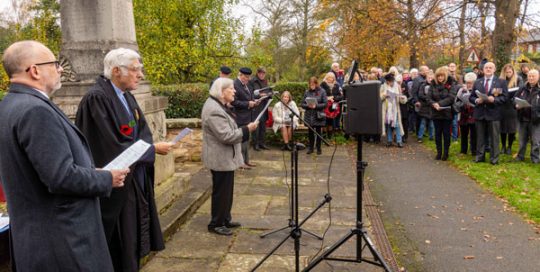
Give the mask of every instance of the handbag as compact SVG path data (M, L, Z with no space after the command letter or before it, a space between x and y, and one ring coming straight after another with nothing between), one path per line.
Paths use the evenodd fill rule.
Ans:
M326 115L324 111L317 111L317 115L316 116L317 120L324 120L326 119Z

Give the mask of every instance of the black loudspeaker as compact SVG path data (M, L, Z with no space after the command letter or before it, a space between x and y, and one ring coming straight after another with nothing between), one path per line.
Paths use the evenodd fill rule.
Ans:
M344 125L345 132L352 135L382 134L382 116L380 92L381 81L364 81L366 82L352 84L345 87L344 92L346 97L347 105L346 110L343 111Z

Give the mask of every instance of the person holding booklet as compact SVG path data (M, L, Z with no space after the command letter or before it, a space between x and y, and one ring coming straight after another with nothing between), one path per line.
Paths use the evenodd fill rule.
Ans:
M454 81L450 77L446 68L440 67L435 71L435 75L431 85L430 86L428 91L427 100L428 104L431 105L432 111L431 115L434 123L435 131L435 137L437 154L434 160L441 160L445 161L449 158L450 139L450 135L453 116L452 109L451 107L455 101L456 93Z
M322 129L326 124L326 117L324 110L327 104L327 97L326 92L319 86L317 77L312 77L309 79L308 88L306 91L302 100L301 106L305 111L304 118L305 122L314 128L320 136ZM312 130L309 130L308 134L309 138L309 144L307 154L313 153L315 146L317 149L317 154L322 155L321 142L321 138L316 136Z
M76 117L76 124L88 139L89 144L94 161L97 167L103 167L140 139L151 145L148 149L136 163L130 167L131 173L127 176L124 188L114 189L109 197L102 197L100 200L103 224L108 245L115 271L138 271L140 264L139 260L153 251L165 249L154 196L154 165L156 153L164 155L172 149L172 143L166 142L153 143L152 134L143 113L131 91L135 90L143 78L142 67L139 54L131 49L118 48L110 51L104 58L104 75L98 77L95 83L81 100Z
M475 120L475 126L477 134L477 153L474 162L485 162L485 148L486 144L490 144L490 163L494 165L498 164L500 151L499 147L500 129L500 121L502 117L502 108L506 101L508 96L508 90L506 81L495 76L494 74L496 69L495 64L491 62L487 62L483 67L483 72L484 76L476 81L473 87L474 91L469 98L470 103L475 104L473 116Z
M532 163L540 163L540 101L539 70L533 69L527 73L528 78L526 84L520 88L514 99L524 101L521 103L516 103L518 122L519 120L519 132L518 134L519 148L516 161L523 161L525 157L525 153L527 145L529 139L531 139L531 147L530 154Z

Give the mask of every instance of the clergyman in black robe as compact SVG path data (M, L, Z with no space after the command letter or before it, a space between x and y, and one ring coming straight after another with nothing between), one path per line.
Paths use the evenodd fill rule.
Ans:
M91 87L80 103L76 117L76 124L88 139L96 167L103 167L134 143L141 139L152 145L139 161L130 167L131 171L125 181L125 187L113 190L110 197L100 199L104 228L115 271L138 271L140 258L144 257L152 251L164 250L164 244L154 197L154 169L155 153L166 154L172 146L167 143L159 143L153 144L152 134L142 111L130 91L136 88L142 77L142 66L139 60L139 55L132 50L119 48L112 51L105 57L105 70L107 71L107 60L110 54L118 56L118 50L130 50L121 56L134 58L129 66L109 64L110 72L109 78L101 76L96 79L96 84Z

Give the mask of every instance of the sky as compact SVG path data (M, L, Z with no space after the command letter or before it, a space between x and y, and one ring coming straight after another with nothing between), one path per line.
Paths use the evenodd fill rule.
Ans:
M255 23L257 21L262 21L256 18L256 14L254 14L250 8L241 4L239 4L232 8L232 13L235 18L242 19L244 23L244 31L248 32ZM536 14L540 19L540 0L530 0L529 8L527 14ZM0 0L0 13L10 12L10 4L12 0ZM251 3L258 3L266 0L257 0L255 1L248 1ZM245 1L240 1L241 3ZM252 4L255 6L257 4Z

